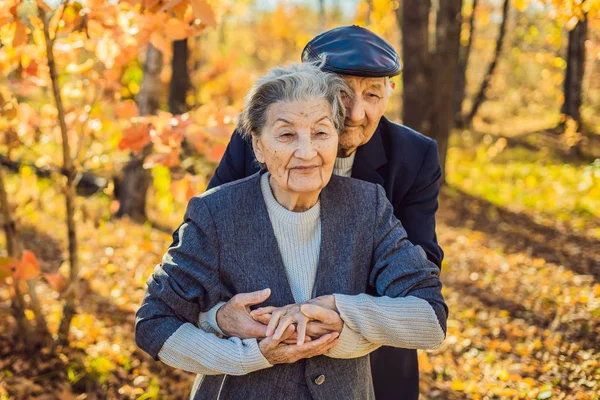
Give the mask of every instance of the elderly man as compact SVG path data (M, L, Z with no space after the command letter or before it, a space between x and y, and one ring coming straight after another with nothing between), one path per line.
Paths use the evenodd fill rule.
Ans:
M400 73L401 67L398 55L389 43L368 30L357 26L346 26L324 32L310 41L302 52L302 61L316 61L326 58L322 69L341 75L355 93L345 99L347 114L344 133L339 137L339 149L333 174L347 176L382 185L394 209L395 215L402 223L411 242L422 247L431 261L441 267L443 253L437 242L435 230L435 213L438 207L439 180L441 175L436 142L404 126L393 123L383 116L395 83L389 78ZM419 394L419 376L416 350L382 347L371 354L371 365L376 399L417 399ZM262 292L237 294L227 303L218 305L200 318L201 324L216 327L226 335L244 338L265 336L266 326L252 319L249 313L249 306L261 303L269 295ZM233 135L225 153L209 185L211 188L252 175L259 170L251 145L236 131ZM313 332L318 332L318 323L314 322ZM310 323L307 332L311 332Z

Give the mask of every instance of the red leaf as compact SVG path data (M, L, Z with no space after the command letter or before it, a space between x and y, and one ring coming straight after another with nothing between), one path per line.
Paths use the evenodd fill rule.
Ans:
M126 149L130 149L136 152L141 151L145 146L151 142L151 138L147 124L139 124L137 125L133 125L123 131L122 138L119 144L119 149L123 150Z

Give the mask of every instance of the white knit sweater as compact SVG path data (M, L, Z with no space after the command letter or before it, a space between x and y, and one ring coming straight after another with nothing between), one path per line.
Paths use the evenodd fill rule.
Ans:
M407 348L435 348L444 340L444 334L433 309L427 301L412 296L401 298L378 297L362 294L353 296L334 294L335 302L344 323L338 344L325 355L335 358L353 358L363 356L383 345ZM199 316L200 330L191 324L184 324L165 342L158 356L166 364L199 374L223 374L241 375L271 366L263 356L255 339L219 338L214 333L222 334L216 322L216 312L225 303L221 302L209 311ZM286 274L296 302L303 302L312 298L318 262L321 239L320 203L300 214L287 210L276 201L269 186L269 174L265 173L261 180L261 189L285 267ZM343 172L351 174L351 166Z

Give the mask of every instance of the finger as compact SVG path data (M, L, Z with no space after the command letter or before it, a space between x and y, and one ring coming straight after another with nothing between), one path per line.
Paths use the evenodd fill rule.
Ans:
M251 311L251 315L259 315L268 313L270 314L274 312L279 309L278 307L270 306L266 307L261 307Z
M267 327L266 334L267 336L271 336L274 332L279 323L280 318L284 315L284 311L277 311L273 312L270 320Z
M305 357L312 357L323 354L336 345L339 341L339 333L336 332L325 335L325 336L329 336L324 340L320 341L321 338L313 342L320 342L319 344L308 348L307 349Z
M235 302L244 306L254 305L259 304L263 302L270 296L271 292L269 288L253 292L236 294L232 299L235 299Z
M301 306L301 312L306 316L312 319L320 321L326 324L333 324L336 320L340 318L339 314L335 311L317 305L307 304Z
M276 339L274 335L271 337L274 343L278 345L281 343L285 342L285 340L289 340L295 332L295 326L293 325L289 325L285 330L281 338L280 339Z
M327 333L333 332L329 325L324 324L320 322L316 322L312 321L307 323L306 332L307 337L312 337L316 338L321 336Z
M284 332L287 328L289 326L295 322L295 321L294 317L290 315L286 315L285 317L281 318L273 336L277 340L281 338Z
M271 314L263 314L261 315L256 315L258 316L251 315L252 318L256 321L260 322L261 324L268 325L268 322L269 324L271 318Z
M254 338L263 338L267 336L266 333L267 324L265 324L249 319L247 325L244 329L244 337L239 336L241 339ZM246 322L243 323L246 324Z
M297 336L297 344L299 345L303 345L305 341L307 322L308 324L308 318L306 317L301 317L297 322L296 330Z

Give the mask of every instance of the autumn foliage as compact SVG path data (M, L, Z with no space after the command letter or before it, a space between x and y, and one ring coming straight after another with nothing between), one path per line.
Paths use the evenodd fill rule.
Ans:
M225 150L247 92L256 77L273 65L298 61L304 44L322 28L354 23L371 28L400 50L402 28L399 24L403 2L378 0L327 3L321 16L316 2L268 2L217 0L72 1L0 0L0 187L0 220L4 233L0 239L0 399L43 398L184 398L190 393L191 376L153 361L136 349L133 339L133 316L145 290L145 282L171 242L189 199L203 192ZM597 399L600 388L600 356L597 337L600 327L600 2L596 0L510 0L504 42L479 111L471 123L449 136L446 169L447 186L441 191L437 236L446 255L442 271L445 296L450 307L447 339L440 350L419 353L423 399ZM471 43L462 113L470 110L493 57L502 16L501 1L463 1L460 46ZM562 113L569 33L585 20L588 25L580 123ZM115 218L119 205L119 186L129 162L139 156L150 175L147 223ZM174 43L185 40L189 52L186 64L191 88L183 94L186 113L171 113L166 101L173 76ZM143 91L150 47L161 53L156 113L141 114L139 96ZM403 111L402 77L395 77L396 86L386 116L399 122Z

